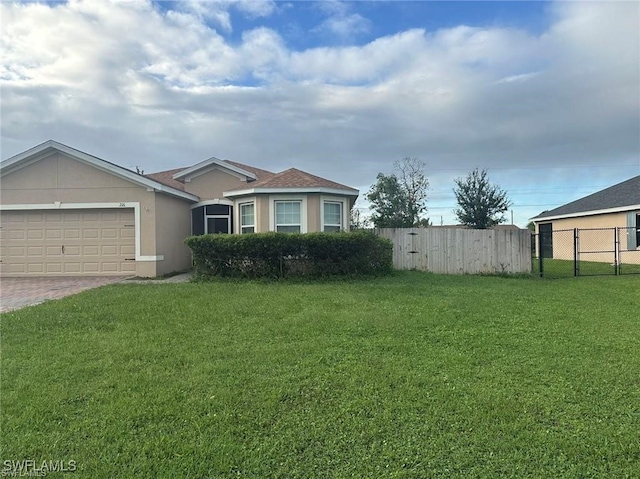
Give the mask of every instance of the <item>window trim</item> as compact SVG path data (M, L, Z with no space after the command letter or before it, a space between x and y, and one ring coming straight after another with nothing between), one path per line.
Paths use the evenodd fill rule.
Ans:
M238 202L238 234L244 234L255 233L256 231L257 208L255 199L250 199L252 200L246 201ZM243 215L242 214L242 210L244 206L248 206L253 205L253 223L250 225L243 225L242 222ZM247 232L243 231L243 228L253 228L253 232Z
M339 203L341 206L340 231L348 231L348 227L346 223L346 219L348 215L347 213L348 198L340 197L320 196L320 231L325 233L325 226L337 226L334 224L325 224L325 203Z
M204 211L203 209L204 219L204 234L210 234L208 227L209 219L227 219L227 228L228 234L233 234L232 225L233 227L232 220L234 214L233 209L234 211L233 205L228 205L221 203L212 203L214 204L218 204L229 207L229 213L225 215L223 214L207 214L206 209L208 205L204 205Z
M300 233L307 233L308 229L307 220L307 196L277 195L271 195L269 198L269 231L277 232L276 215L276 203L281 202L300 202Z

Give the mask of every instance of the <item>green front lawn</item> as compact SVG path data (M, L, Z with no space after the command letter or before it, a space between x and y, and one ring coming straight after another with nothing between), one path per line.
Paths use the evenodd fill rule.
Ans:
M574 276L574 260L564 260L548 258L543 258L543 276L546 278L564 278ZM597 262L580 260L578 264L579 273L578 276L616 275L616 270L614 264L606 262ZM619 275L627 275L640 274L640 264L636 264L629 262L624 262L619 267ZM532 258L532 263L534 274L539 274L540 270L540 258Z
M134 284L109 286L2 316L0 469L6 460L75 460L78 471L65 477L323 478L534 477L638 477L640 462L640 276L551 280L435 275L407 272L375 280L311 284L285 283Z

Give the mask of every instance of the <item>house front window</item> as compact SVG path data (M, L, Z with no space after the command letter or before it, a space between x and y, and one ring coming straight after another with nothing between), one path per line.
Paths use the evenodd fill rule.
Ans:
M294 233L300 233L302 224L301 221L301 201L275 201L275 232Z
M211 200L200 203L192 208L192 234L195 235L225 233L227 234L232 232L233 221L232 220L233 209L231 205L217 202L221 200Z
M242 234L255 232L255 203L244 203L240 205L240 233Z
M337 232L343 230L343 219L342 217L343 203L336 201L324 201L323 206L323 232Z

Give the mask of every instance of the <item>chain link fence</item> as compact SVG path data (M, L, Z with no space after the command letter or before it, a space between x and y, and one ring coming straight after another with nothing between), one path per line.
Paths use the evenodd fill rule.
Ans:
M532 234L532 259L533 271L543 277L561 277L607 275L640 274L640 247L637 229L624 227L612 228L592 228L553 230L542 224L538 234Z

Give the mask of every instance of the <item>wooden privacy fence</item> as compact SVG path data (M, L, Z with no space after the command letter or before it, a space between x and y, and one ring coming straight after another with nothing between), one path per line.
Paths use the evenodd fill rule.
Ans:
M531 231L514 229L480 230L457 228L430 227L426 228L392 228L375 230L376 234L393 241L393 261L395 269L411 269L446 274L516 273L532 273Z

